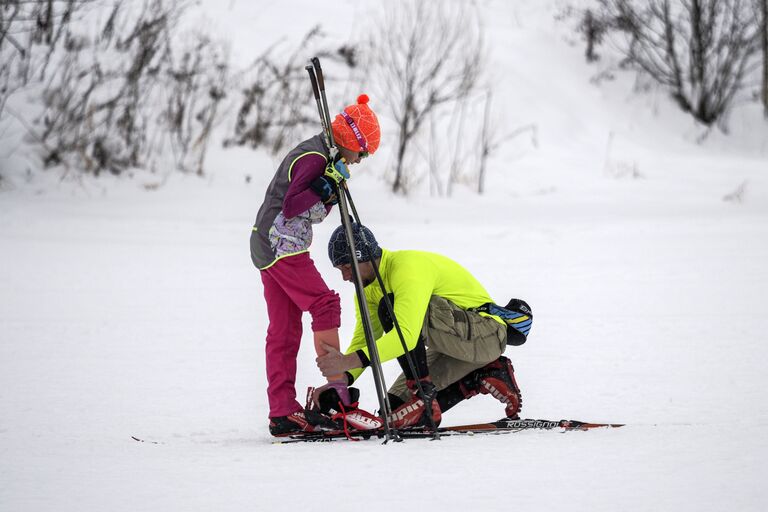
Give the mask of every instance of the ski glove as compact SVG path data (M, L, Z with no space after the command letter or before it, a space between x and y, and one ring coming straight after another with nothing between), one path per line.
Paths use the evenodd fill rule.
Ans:
M340 183L350 177L347 167L341 160L327 165L323 175L314 180L310 186L311 189L317 193L323 203L329 205L334 205L338 204L338 188Z
M318 177L310 184L310 188L317 194L322 202L327 205L336 205L338 202L338 183L331 178L324 175Z
M325 176L333 180L339 185L344 179L349 179L350 175L345 163L340 160L333 163L329 163L326 167L324 175Z

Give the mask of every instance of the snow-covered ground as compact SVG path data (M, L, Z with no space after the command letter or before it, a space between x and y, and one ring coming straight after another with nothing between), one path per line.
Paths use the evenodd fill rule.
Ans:
M423 190L406 199L389 194L374 158L358 167L350 183L360 214L385 248L430 250L451 256L472 270L499 303L518 295L532 304L536 320L528 344L508 350L524 394L523 417L622 422L625 428L581 433L523 432L514 435L410 441L383 446L376 442L274 446L268 433L263 351L266 317L259 278L247 253L249 230L275 165L265 155L243 150L214 150L206 180L173 175L158 191L142 189L157 177L60 184L54 176L37 176L0 196L0 511L89 510L123 511L325 509L528 510L549 508L596 511L621 510L762 511L768 506L765 460L768 455L767 347L768 249L768 129L754 108L734 112L731 137L716 133L697 145L698 130L661 95L632 96L630 76L596 87L588 82L595 69L587 66L564 26L552 20L558 2L498 2L484 3L498 81L511 127L536 122L540 146L535 150L520 139L508 144L491 167L485 196L460 188L453 198L431 198ZM233 1L201 7L212 27L232 25L231 35L240 46L258 37L278 20L249 2ZM336 223L326 222L317 227L312 254L328 283L342 294L344 338L351 334L353 291L329 265L324 244ZM481 395L445 414L445 425L497 419L504 409L491 398ZM315 2L281 2L280 12L296 14L296 34L301 35L321 16ZM310 342L300 351L297 390L321 383ZM370 374L360 380L365 408L377 407ZM368 3L339 2L333 9L362 16ZM741 202L723 200L744 184ZM391 382L398 370L389 362L384 373ZM160 443L138 444L131 435Z

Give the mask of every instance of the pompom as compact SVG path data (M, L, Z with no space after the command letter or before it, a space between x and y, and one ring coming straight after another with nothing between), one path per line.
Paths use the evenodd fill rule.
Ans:
M357 101L358 104L367 104L369 101L369 97L365 94L360 94L362 95L358 96Z

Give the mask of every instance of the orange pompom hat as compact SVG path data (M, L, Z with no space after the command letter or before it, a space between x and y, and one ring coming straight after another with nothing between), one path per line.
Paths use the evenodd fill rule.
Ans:
M380 127L377 117L368 105L369 97L362 93L357 99L357 103L346 107L332 122L332 130L336 144L352 151L361 151L373 154L378 148L380 141Z

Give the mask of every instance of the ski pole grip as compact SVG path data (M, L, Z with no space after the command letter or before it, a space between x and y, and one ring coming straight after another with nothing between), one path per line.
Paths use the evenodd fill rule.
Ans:
M324 80L321 65L318 57L312 57L311 61L316 71L318 84L320 91L325 91L324 84Z
M305 68L309 75L313 90L314 95L317 100L320 96L318 86L317 80L315 75L313 66L307 65Z

